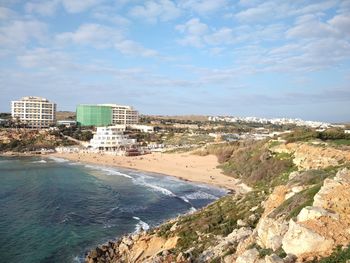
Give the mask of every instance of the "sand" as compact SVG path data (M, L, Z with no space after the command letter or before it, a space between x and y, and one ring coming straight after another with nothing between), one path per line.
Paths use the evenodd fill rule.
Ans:
M219 164L215 155L201 156L193 155L189 153L154 153L146 155L130 157L106 155L90 153L55 153L49 155L53 156L79 162L128 168L157 173L173 176L185 180L207 184L223 188L237 192L243 192L247 190L246 187L237 180L235 178L224 175L217 166Z

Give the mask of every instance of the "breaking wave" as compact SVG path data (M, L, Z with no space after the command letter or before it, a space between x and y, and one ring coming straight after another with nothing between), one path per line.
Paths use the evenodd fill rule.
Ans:
M138 223L136 224L134 233L138 233L142 231L143 230L147 231L150 227L147 223L143 221L138 217L134 216L133 219L138 220Z

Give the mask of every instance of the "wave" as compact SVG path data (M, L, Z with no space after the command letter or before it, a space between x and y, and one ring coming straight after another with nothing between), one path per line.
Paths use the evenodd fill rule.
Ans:
M200 191L196 191L198 192L195 192L188 194L184 196L183 197L183 198L193 200L201 199L208 200L214 200L218 199L218 197L209 193L204 192Z
M45 160L42 160L38 161L34 161L31 163L47 163L47 161Z
M105 172L107 172L107 175L117 175L125 177L131 179L133 179L133 177L129 175L115 170L116 169L110 168L94 165L84 165L84 167L95 170L99 170Z
M135 226L135 230L134 233L138 233L142 231L142 230L146 231L149 230L150 227L146 222L142 221L139 217L133 216L135 217L131 217L134 219L139 221L138 222Z
M51 156L48 157L48 158L56 162L61 163L68 162L68 160L62 158Z
M143 179L145 178L140 178L133 180L135 184L136 184L147 187L154 191L159 192L167 196L176 197L176 195L174 193L167 189L160 186L154 184L148 183Z

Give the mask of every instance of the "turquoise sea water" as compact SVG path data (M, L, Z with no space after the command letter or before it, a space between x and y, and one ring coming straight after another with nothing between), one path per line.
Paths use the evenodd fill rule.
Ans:
M197 185L182 181L171 177L131 170L99 166L87 165L65 161L60 159L22 158L0 157L0 262L78 262L82 260L86 251L90 248L121 235L157 225L169 218L200 208L225 194L224 190L203 185Z

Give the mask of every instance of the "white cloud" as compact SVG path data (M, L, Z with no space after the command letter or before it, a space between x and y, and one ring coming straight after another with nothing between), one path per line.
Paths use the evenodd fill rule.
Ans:
M34 68L36 67L48 69L51 68L56 68L59 66L66 66L70 64L71 62L71 58L66 54L62 52L58 51L51 50L46 48L38 48L34 50L29 50L25 51L25 53L17 56L17 60L19 64L23 67L30 68Z
M78 0L44 0L40 1L34 1L28 2L25 4L25 8L26 12L31 13L36 13L45 16L51 16L55 14L57 10L60 5L61 4L68 13L78 13L83 12L101 3L104 0L86 0L82 1Z
M185 24L178 25L174 28L180 32L186 35L181 39L179 41L180 44L185 45L197 47L202 47L203 45L203 38L204 34L208 31L208 26L200 21L198 18L193 18L185 23Z
M75 32L67 32L59 34L55 37L59 44L72 43L84 45L90 45L96 48L106 48L113 47L115 44L123 39L122 33L116 29L106 26L98 24L94 24L90 23L91 24L84 24L79 27Z
M35 20L15 20L7 24L2 25L0 28L0 45L11 48L16 47L27 44L31 40L42 42L46 40L47 34L47 26L45 23Z
M4 7L1 7L0 5L0 20L7 20L16 16L16 13L12 10L8 8Z
M149 22L154 23L158 21L168 21L176 18L180 16L181 15L181 11L172 1L168 0L155 0L151 1L148 1L141 5L134 6L129 12L131 16L141 19L144 19Z
M92 46L99 49L108 48L114 48L123 54L128 55L140 56L145 57L154 57L158 55L158 52L154 50L145 48L140 44L134 41L125 38L125 37L121 31L110 27L98 24L83 24L74 32L67 32L56 35L56 40L58 44L67 44L72 43L82 45L87 45Z
M122 53L126 55L140 56L143 57L154 57L158 55L158 52L154 50L145 48L141 45L140 44L130 40L124 40L115 44L115 48L119 50Z
M228 4L227 0L214 0L216 1L210 0L182 0L179 2L179 6L185 9L190 9L200 14L205 14L225 9L225 8Z
M25 7L26 12L31 13L35 13L46 16L51 16L55 13L60 2L58 1L60 0L55 0L51 1L47 1L35 2L30 2L26 3L24 9Z
M101 3L101 0L61 0L64 7L69 13L77 13L85 11Z

